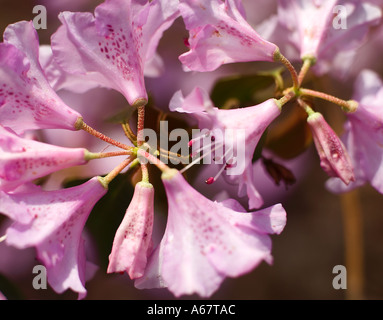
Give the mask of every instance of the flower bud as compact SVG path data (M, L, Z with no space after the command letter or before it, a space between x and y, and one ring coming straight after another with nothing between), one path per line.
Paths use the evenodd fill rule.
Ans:
M330 176L335 177L339 177L346 185L355 180L353 169L350 158L342 142L325 120L321 113L315 112L308 117L307 121L312 132L314 141L320 160L320 164L323 170Z

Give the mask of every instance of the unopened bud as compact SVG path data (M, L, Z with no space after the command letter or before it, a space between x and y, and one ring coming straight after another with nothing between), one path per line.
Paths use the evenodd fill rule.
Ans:
M339 177L346 185L355 180L353 169L350 158L342 142L336 134L328 124L320 113L316 112L308 117L307 121L312 132L314 141L320 160L320 164L323 170L330 176L335 177Z

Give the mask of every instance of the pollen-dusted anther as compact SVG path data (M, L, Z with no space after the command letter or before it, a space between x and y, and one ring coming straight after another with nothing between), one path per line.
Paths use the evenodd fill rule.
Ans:
M214 183L215 181L214 177L208 177L210 178L206 179L205 183L209 185Z

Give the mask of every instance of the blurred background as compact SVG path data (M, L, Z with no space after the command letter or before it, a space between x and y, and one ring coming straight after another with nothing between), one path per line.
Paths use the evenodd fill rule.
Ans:
M271 179L267 182L261 181L268 189L265 197L268 204L281 202L287 212L287 225L281 235L272 237L274 262L272 266L263 263L250 273L236 279L227 279L210 299L383 299L383 196L368 185L346 195L335 195L325 190L326 174L321 170L315 150L311 145L296 161L287 162L298 181L286 191L284 185L274 189ZM183 38L188 37L181 20L177 20L171 29L167 31L158 49L165 61L166 73L159 79L147 79L147 87L156 100L157 107L166 111L167 104L173 93L181 88L186 94L196 85L203 85L210 91L215 80L221 76L271 68L266 64L226 65L210 75L202 74L192 74L182 77L182 69L177 57L188 49L183 45ZM97 219L91 220L86 233L92 260L100 266L94 277L86 283L88 293L86 299L175 299L166 289L146 290L137 290L127 275L106 275L107 257L111 247L111 231L121 222L123 211L119 211L109 227L97 225ZM0 244L0 290L10 299L77 299L77 294L69 291L59 295L51 290L34 290L32 286L32 267L39 263L35 259L34 249L20 250L8 247L4 242ZM31 12L36 4L45 5L48 13L47 30L39 29L40 44L49 44L50 37L60 24L57 15L60 11L92 11L101 1L86 0L78 1L60 1L0 0L0 30L4 30L7 25L22 20L32 20L35 15ZM321 81L327 92L345 99L351 99L353 80L363 67L368 67L383 75L382 61L373 54L381 49L381 27L371 33L366 45L360 49L359 55L346 81L324 76ZM336 107L319 105L331 125L341 135L344 116ZM348 289L333 289L333 268L337 265L345 265L348 271ZM104 95L103 103L121 105L121 98L118 94L101 89L97 94ZM129 186L125 194L119 201L122 208L129 203ZM275 9L275 4L266 6L262 14L266 17ZM0 236L9 222L0 217ZM115 213L104 203L100 206L109 216ZM357 254L362 260L352 261L347 251ZM350 220L360 228L347 232ZM166 211L166 203L158 203L159 211ZM164 199L161 189L157 194L157 199ZM159 224L163 223L163 214L156 218ZM187 296L180 299L198 299L198 296ZM101 236L109 232L109 239ZM360 207L360 214L353 212ZM79 103L87 103L84 97ZM260 5L266 1L258 0ZM102 241L96 239L100 235ZM357 238L357 244L352 243Z

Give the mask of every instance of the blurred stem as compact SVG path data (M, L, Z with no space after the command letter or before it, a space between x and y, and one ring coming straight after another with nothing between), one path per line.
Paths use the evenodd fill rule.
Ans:
M87 161L95 159L107 158L108 157L121 156L123 155L128 156L132 154L132 151L127 150L127 151L106 152L100 153L92 153L87 151L85 154L85 158Z
M297 72L294 67L291 63L284 55L280 53L279 48L274 54L274 61L278 61L282 63L288 70L290 73L293 83L293 87L294 89L298 89L299 87L299 83L298 76Z
M123 123L122 126L123 129L125 134L132 143L136 146L137 146L137 137L133 132L130 127L128 123Z
M299 91L301 95L314 97L322 99L331 102L340 106L346 111L349 112L354 112L358 108L358 104L356 101L352 100L348 100L348 101L340 99L334 96L321 92L309 89L301 88Z
M277 103L280 109L288 102L293 99L296 95L294 91L289 89L291 91L287 91L287 89L284 93L284 96L278 100L276 100Z
M308 115L309 116L315 113L315 111L306 103L301 99L297 99L298 103Z
M303 58L303 64L298 76L298 80L300 86L301 85L304 79L310 68L315 62L315 58L311 57L307 57Z
M359 300L364 299L364 270L363 235L363 227L362 214L360 202L359 192L356 190L340 195L341 201L342 211L344 231L345 255L345 259L347 274L347 283L346 298L349 300Z

